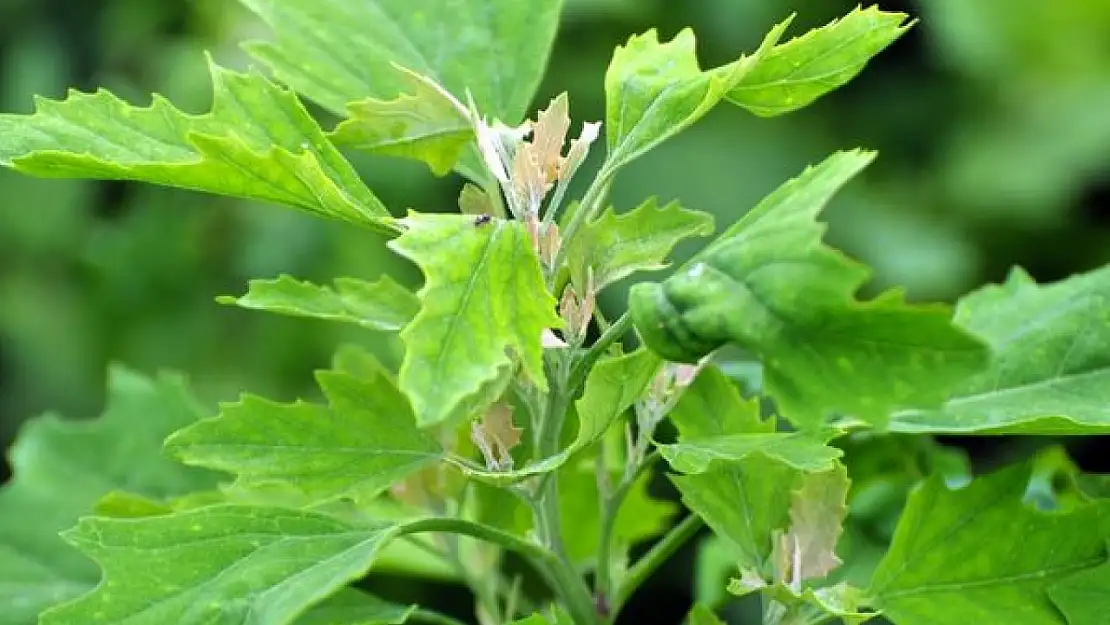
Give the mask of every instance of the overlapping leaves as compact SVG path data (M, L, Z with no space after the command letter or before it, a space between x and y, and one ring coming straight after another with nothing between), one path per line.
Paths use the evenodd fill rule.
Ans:
M676 406L670 417L680 432L680 441L663 455L672 454L689 440L711 441L735 438L759 442L748 445L739 453L725 455L719 462L695 464L693 473L670 476L685 503L693 512L701 516L717 535L723 538L737 555L739 567L756 572L766 579L772 579L775 574L773 533L788 526L792 490L801 483L803 470L830 470L838 453L816 441L805 440L806 447L786 456L773 450L781 440L794 440L795 434L776 433L774 420L761 420L757 403L742 400L736 387L715 367L709 367L701 373ZM681 460L673 467L680 471L687 468ZM806 454L814 454L819 460L806 460ZM790 466L791 461L802 468Z
M633 37L615 51L605 77L608 154L606 164L607 171L614 171L691 125L706 114L717 104L781 37L789 22L785 22L772 29L757 51L730 64L709 70L701 70L696 55L694 33L688 29L682 30L671 42L661 43L655 30Z
M394 69L394 63L433 79L461 100L468 89L481 111L511 123L520 121L538 86L553 42L562 3L558 0L540 0L524 3L513 0L485 0L477 5L463 0L425 0L416 5L409 0L369 0L357 3L340 0L240 0L269 24L277 38L272 42L255 42L248 45L250 53L271 67L279 79L338 114L345 115L347 104L369 97L389 99L409 90L405 77Z
M654 377L661 364L658 358L645 348L622 356L602 359L594 366L586 380L582 396L575 403L574 413L578 418L578 430L575 439L555 454L534 460L516 470L504 472L481 470L468 465L460 466L466 474L489 483L500 484L513 483L531 476L556 470L564 465L577 453L601 439L608 429L639 399Z
M211 112L200 116L183 113L157 94L149 108L131 106L104 90L93 94L73 93L62 103L39 98L34 115L0 115L0 164L28 174L50 177L134 180L277 203L384 231L392 230L390 214L330 142L293 93L277 86L256 73L238 74L211 63L214 97Z
M462 109L460 103L426 78L406 71L412 86L392 101L369 98L348 105L349 118L338 125L330 136L338 145L346 145L374 153L415 159L425 162L436 175L444 175L456 166L464 151L474 138L474 129L467 110ZM480 179L480 175L472 170L463 170L471 177Z
M1110 350L1105 349L1110 337L1110 269L1105 268L1049 285L1038 285L1023 271L1015 269L1004 284L988 286L962 298L956 312L956 323L988 342L994 355L988 369L958 386L943 406L935 410L906 411L895 415L890 428L906 432L1005 434L1090 434L1110 432Z
M90 513L99 498L122 489L155 499L170 498L214 487L219 477L212 472L186 467L165 458L161 452L162 440L176 429L190 425L205 414L180 378L169 376L149 379L119 367L110 372L107 409L101 418L91 421L67 421L49 415L28 422L10 453L14 479L0 491L0 605L4 606L4 622L13 625L30 625L37 622L37 615L45 608L91 590L100 578L94 566L61 540L58 533L73 526L79 517Z
M891 547L875 573L870 593L873 603L898 625L953 625L971 622L988 625L1019 622L1031 625L1059 625L1063 621L1051 600L1052 588L1067 588L1084 582L1071 576L1106 563L1106 542L1110 534L1110 514L1105 501L1078 504L1069 510L1042 512L1022 502L1031 475L1027 466L1015 466L978 480L959 490L948 490L939 476L931 479L911 495Z
M638 271L658 270L666 267L665 259L674 247L686 237L711 235L713 228L712 215L682 208L678 203L673 202L661 207L653 197L628 213L617 214L610 209L591 222L574 238L568 258L575 283L584 288L588 281L587 272L592 273L593 288L599 290Z
M872 153L839 152L773 192L677 273L661 283L645 283L634 286L630 294L631 312L646 343L666 359L691 363L728 342L758 353L764 365L764 389L775 399L781 413L803 429L818 429L832 413L843 413L882 425L896 407L940 404L953 386L983 367L987 353L979 342L953 325L945 306L907 306L899 292L888 292L869 302L857 301L853 294L866 280L868 270L821 243L822 227L814 219L834 193L872 160Z
M149 625L168 623L187 625L243 623L248 619L277 624L290 623L307 609L365 573L382 546L400 530L398 525L352 524L320 513L264 507L221 505L169 515L135 519L86 518L64 536L102 566L104 578L94 592L43 613L41 625L130 623Z
M394 251L417 264L425 276L425 284L419 293L421 310L400 335L407 348L399 376L400 387L411 401L419 425L437 424L459 414L469 401L499 379L518 360L527 376L540 388L547 388L542 360L541 333L562 323L555 313L555 301L546 288L543 273L529 236L520 222L496 220L481 224L472 217L453 215L428 215L414 213L402 221L405 233L389 243Z
M305 402L282 404L247 395L239 403L223 405L220 416L199 422L167 439L166 447L184 462L238 474L236 485L246 491L274 486L296 488L308 501L322 501L343 496L366 502L393 483L441 458L441 448L435 440L418 430L409 404L385 372L366 372L359 376L340 370L319 372L316 377L330 405L326 406Z
M607 172L621 167L697 121L724 99L762 116L778 115L799 109L854 78L873 57L905 32L906 14L886 12L872 8L858 8L841 19L785 43L778 44L791 19L773 27L756 51L724 66L702 71L696 58L694 34L684 29L671 42L661 43L655 30L631 38L625 45L617 49L606 74L607 118L609 156Z

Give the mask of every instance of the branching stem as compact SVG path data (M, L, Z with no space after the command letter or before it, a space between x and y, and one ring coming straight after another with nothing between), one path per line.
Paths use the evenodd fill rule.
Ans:
M651 574L671 557L680 548L699 531L702 525L702 519L696 515L691 514L674 527L628 570L617 592L613 602L614 611L618 610L645 581L649 578Z

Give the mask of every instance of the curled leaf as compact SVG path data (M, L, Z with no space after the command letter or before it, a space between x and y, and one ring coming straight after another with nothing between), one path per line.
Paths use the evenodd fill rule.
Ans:
M558 178L561 182L565 182L571 178L585 159L593 142L599 137L602 122L585 122L578 138L572 141L567 156L559 162Z
M512 417L512 408L502 403L496 403L488 409L482 419L472 425L472 439L483 455L489 470L502 471L512 470L514 462L510 451L519 444L523 430L514 425Z
M778 581L798 591L804 581L822 578L842 563L835 553L835 548L842 530L842 523L847 511L846 504L849 482L844 466L838 464L832 471L803 475L801 487L794 492L790 512L791 526L787 532L777 537L775 556Z
M562 93L551 101L548 108L539 113L533 130L533 144L538 166L548 185L558 179L559 164L562 159L562 151L570 125L567 94Z

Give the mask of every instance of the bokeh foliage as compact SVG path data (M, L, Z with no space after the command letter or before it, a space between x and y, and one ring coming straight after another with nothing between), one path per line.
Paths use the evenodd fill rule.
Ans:
M919 0L881 3L888 10L906 10L922 21L856 81L803 112L775 121L718 112L627 169L613 192L617 211L629 210L650 194L715 214L719 224L730 224L784 179L838 147L859 145L880 150L881 159L828 210L829 240L876 268L875 287L906 283L910 299L950 299L985 281L1001 281L1012 264L1023 264L1039 281L1054 279L1110 261L1110 65L1110 5L1101 0L1072 0L1066 9L1039 0ZM249 279L287 274L324 283L341 274L373 279L384 271L413 286L416 271L356 230L302 215L222 198L133 184L35 180L0 171L0 437L7 445L21 421L47 409L75 415L95 415L103 401L107 363L117 360L141 370L174 369L186 372L207 402L234 397L241 389L282 400L313 393L311 370L325 366L337 342L362 341L388 357L397 353L357 328L258 314L215 304L215 295L243 293ZM102 85L135 102L156 90L191 111L203 110L210 97L202 50L233 68L247 65L237 42L265 30L233 1L104 0L79 2L0 2L0 111L29 111L33 93L57 98L72 84L86 91ZM603 118L602 77L613 47L633 33L657 26L667 39L684 26L693 26L704 65L721 64L758 45L760 35L798 6L779 1L567 0L564 23L537 105L566 89L579 119ZM410 207L449 209L461 183L455 178L436 179L419 165L363 156L358 162L371 187L396 214ZM805 7L791 30L795 33L823 23L855 6L844 0Z

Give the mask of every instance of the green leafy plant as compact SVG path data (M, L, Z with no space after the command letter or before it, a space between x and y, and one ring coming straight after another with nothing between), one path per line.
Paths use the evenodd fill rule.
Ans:
M386 274L372 283L339 276L330 287L279 276L220 303L357 325L380 336L398 336L404 353L396 371L358 348L344 346L317 379L325 402L278 403L247 394L209 418L179 378L112 371L108 413L89 423L44 417L29 424L11 453L15 477L0 493L0 596L10 623L363 625L409 621L455 623L449 615L376 597L359 581L374 567L457 581L472 588L479 623L610 623L649 576L707 524L720 575L709 565L689 622L711 624L726 598L755 595L767 625L859 623L880 615L898 625L961 623L1097 623L1104 611L1110 517L1100 479L1082 473L1057 449L987 476L971 477L959 453L932 442L930 434L1088 434L1110 432L1110 360L1106 352L1108 269L1041 286L1022 272L964 297L956 307L909 304L897 290L860 300L869 270L822 243L821 209L875 157L862 150L835 153L777 189L664 279L633 284L627 313L609 321L596 306L600 291L639 272L663 269L676 243L714 232L710 215L653 199L627 211L607 204L608 189L624 167L721 105L768 117L790 113L844 84L909 27L905 15L863 7L817 30L785 41L789 20L774 27L755 51L721 67L701 69L689 29L665 43L651 30L617 48L605 77L606 119L582 124L571 141L570 100L563 94L526 120L558 24L560 1L243 1L275 30L274 41L247 46L274 78L212 66L213 105L206 115L187 115L157 95L149 107L132 106L104 91L37 103L34 115L0 115L0 164L36 176L137 180L281 204L365 228L368 244L382 243L421 270L425 284L415 294ZM341 154L343 148L423 161L434 174L464 176L458 214L389 211ZM608 149L578 201L566 197L603 128ZM689 514L674 524L675 506L648 493L651 476L667 470ZM728 373L746 362L763 374L748 399ZM308 113L297 93L342 118L329 132Z

